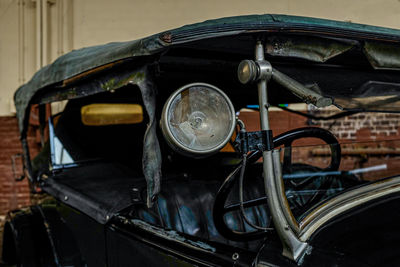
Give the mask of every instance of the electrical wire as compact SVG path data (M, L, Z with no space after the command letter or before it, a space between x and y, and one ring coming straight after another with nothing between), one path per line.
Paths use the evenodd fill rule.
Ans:
M242 216L246 223L253 228L256 229L264 231L273 230L273 228L267 227L263 227L253 224L247 217L245 213L244 206L243 194L244 182L244 176L247 163L247 154L243 154L243 158L242 163L239 180L239 193L240 211Z

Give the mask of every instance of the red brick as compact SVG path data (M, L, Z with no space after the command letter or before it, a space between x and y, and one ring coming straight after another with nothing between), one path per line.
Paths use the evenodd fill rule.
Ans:
M30 193L27 181L19 182L15 181L12 173L11 160L12 155L19 153L22 153L22 147L20 141L17 121L15 117L0 117L0 195L0 216L5 214L9 210L28 205L30 204ZM36 129L31 129L27 132L30 136L28 138L32 154L36 154L38 151L38 145L34 142L36 133Z

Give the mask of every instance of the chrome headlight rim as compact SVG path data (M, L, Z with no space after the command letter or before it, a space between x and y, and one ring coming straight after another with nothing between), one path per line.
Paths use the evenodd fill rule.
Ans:
M178 89L173 93L169 97L164 105L161 117L160 123L162 132L167 142L171 148L180 153L186 156L197 158L201 158L209 156L218 152L228 143L232 136L236 127L236 116L234 107L228 96L220 89L213 85L206 83L199 82L195 82L183 86ZM173 134L168 122L168 115L173 102L177 96L186 90L193 87L204 87L212 90L216 92L222 96L230 110L231 114L231 120L232 122L229 129L228 134L223 141L211 148L202 150L193 149L186 146L179 141Z

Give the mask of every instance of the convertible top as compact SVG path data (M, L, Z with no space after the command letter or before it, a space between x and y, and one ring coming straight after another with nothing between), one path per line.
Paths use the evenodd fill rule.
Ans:
M79 95L72 85L86 77L115 67L126 61L135 61L144 66L148 57L163 52L172 46L211 38L232 36L242 34L257 34L261 32L311 33L336 38L349 38L359 40L380 41L395 45L395 51L398 56L394 58L393 53L376 56L372 53L366 56L375 63L375 67L400 69L400 60L398 44L400 40L400 30L336 21L303 17L282 15L270 15L266 14L223 18L189 25L137 40L125 42L117 42L75 50L60 57L51 64L44 67L37 72L29 82L21 86L15 93L15 102L20 132L24 137L27 120L28 108L31 103L43 103L73 98ZM96 88L92 87L93 92L103 91L116 89L126 84L128 77L133 77L138 81L143 80L143 69L139 68L131 71L117 81L104 79L98 82ZM369 46L369 51L393 51L393 49L377 47L373 44ZM47 93L53 93L52 97L48 97L39 101L40 96ZM90 93L86 90L81 96ZM284 55L293 56L292 52ZM312 58L307 57L307 59L316 60Z

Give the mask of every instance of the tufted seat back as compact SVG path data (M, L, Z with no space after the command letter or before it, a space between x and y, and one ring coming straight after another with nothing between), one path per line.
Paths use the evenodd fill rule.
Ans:
M179 232L198 237L202 239L237 246L245 249L254 250L257 248L260 241L246 242L235 242L227 239L220 235L214 224L212 212L215 197L222 182L218 180L194 180L181 181L171 180L163 184L161 193L154 208L150 210L143 207L138 210L137 215L140 219L157 226L178 231ZM266 205L246 209L246 215L252 222L265 227L268 225L270 220ZM225 215L225 220L231 229L239 231L252 231L253 229L245 223L238 211L234 211ZM264 187L261 179L253 180L245 186L244 199L254 199L263 195ZM238 186L235 186L226 204L238 203L239 195Z

